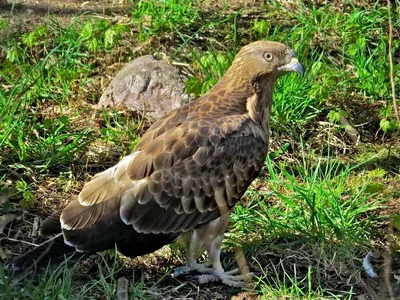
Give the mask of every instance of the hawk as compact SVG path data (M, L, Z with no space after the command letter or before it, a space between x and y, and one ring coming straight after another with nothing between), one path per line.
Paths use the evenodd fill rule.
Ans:
M294 51L281 43L270 41L256 41L242 48L225 74L211 90L196 100L170 112L154 123L147 131L132 153L122 158L118 164L94 176L83 188L77 197L62 210L61 214L50 216L43 224L41 230L42 235L57 234L53 238L13 260L10 266L17 271L22 272L32 266L44 266L64 260L65 255L91 253L115 248L123 255L133 257L151 253L181 236L186 240L187 265L176 270L176 276L193 270L203 273L211 274L229 286L242 286L244 276L234 276L232 272L225 272L220 261L221 245L231 210L257 176L264 163L268 150L271 110L274 87L277 78L290 72L303 73L303 68L296 57ZM207 250L210 263L200 264L195 262Z

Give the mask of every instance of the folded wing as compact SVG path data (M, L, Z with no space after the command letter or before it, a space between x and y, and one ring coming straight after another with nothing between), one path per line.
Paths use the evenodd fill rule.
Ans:
M262 165L267 149L265 134L258 125L243 115L231 116L227 119L213 120L212 118L185 122L185 118L173 114L174 122L158 121L164 129L150 128L133 153L125 157L115 166L93 177L92 181L85 185L77 200L70 203L62 212L61 221L65 239L69 245L76 246L78 250L87 251L112 247L113 243L118 243L116 236L124 236L122 244L126 245L126 250L140 238L145 242L147 236L158 247L170 242L182 233L207 223L219 217L222 210L230 209L241 196L256 176ZM152 245L151 250L141 251L146 253L156 250Z

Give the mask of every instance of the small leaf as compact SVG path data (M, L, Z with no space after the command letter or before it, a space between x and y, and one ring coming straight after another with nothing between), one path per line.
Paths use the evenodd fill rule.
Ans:
M89 39L92 35L93 29L91 21L88 21L83 27L81 31L80 36L84 39Z
M259 35L263 35L264 36L268 35L268 33L270 29L270 23L264 20L260 21L256 20L254 23L253 28L253 30L257 32Z
M379 113L382 118L389 118L392 114L392 106L390 105L383 107L380 111Z
M7 29L9 25L8 23L4 18L0 17L0 30L5 29Z
M35 32L30 32L26 34L24 34L22 41L22 42L30 48L37 44L37 37L35 36Z
M328 118L331 123L339 123L340 121L341 113L338 111L331 110L328 114Z
M11 62L16 62L18 59L18 50L17 46L13 46L15 47L10 48L7 52L6 58Z
M383 118L380 122L380 127L385 133L390 130L391 124L389 120L388 122L388 120L384 118L384 120Z
M105 47L113 46L114 44L114 36L116 35L116 31L112 28L109 28L109 29L105 31L104 41Z
M198 78L194 77L190 77L186 80L185 84L186 88L186 92L189 94L193 93L195 96L199 96L201 93L202 87L202 83Z
M368 173L368 177L371 179L377 178L381 178L385 176L387 173L388 172L383 169L379 168L373 170Z
M32 208L34 205L34 200L35 198L33 192L30 190L25 190L23 193L23 199L22 206L25 208Z
M88 49L92 51L92 52L96 52L98 48L98 43L97 39L93 37L94 38L91 38L89 42L87 44Z
M68 116L64 115L60 117L59 120L60 124L63 126L68 125L70 121L69 120Z

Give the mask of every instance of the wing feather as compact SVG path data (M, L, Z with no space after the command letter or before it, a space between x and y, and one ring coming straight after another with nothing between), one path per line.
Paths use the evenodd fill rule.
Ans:
M135 160L139 152L135 152L125 157L115 166L110 168L105 171L95 175L92 180L85 184L83 188L78 197L80 204L86 206L90 206L105 201L114 197L118 196L124 188L132 183L129 179L126 172L127 168L131 162Z
M108 200L94 205L88 206L84 206L77 200L70 202L67 206L62 212L60 219L62 229L69 230L76 230L92 226L98 222L102 219L113 213L119 209L120 202L120 198L117 196Z
M256 130L240 132L244 124L243 118L241 116L238 121L233 120L221 130L213 130L219 137L213 145L210 141L213 135L191 135L192 140L196 140L197 147L185 140L186 135L178 139L172 147L173 163L170 167L155 171L143 181L140 187L136 185L137 193L125 193L122 198L120 211L121 217L125 224L131 224L139 232L165 233L182 231L186 231L194 228L200 224L218 217L221 209L230 209L241 196L258 173L263 164L268 147L263 136L253 134ZM150 193L146 199L150 199L147 203L136 198L144 193ZM198 132L209 133L211 129L203 130L200 125ZM204 122L205 126L212 127L209 122ZM252 122L246 126L259 126ZM183 133L188 132L184 129L179 131ZM234 136L229 134L238 131ZM146 152L146 147L141 151ZM255 154L261 151L261 155ZM190 148L185 145L192 145Z

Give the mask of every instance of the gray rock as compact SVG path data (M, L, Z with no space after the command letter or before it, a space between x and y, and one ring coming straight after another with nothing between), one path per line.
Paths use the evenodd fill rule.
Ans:
M118 72L102 95L99 102L98 106L125 107L152 119L157 119L172 110L188 102L193 98L185 93L185 84L184 86L185 77L181 75L179 69L169 64L163 60L157 60L151 55L147 55L135 59L126 65Z

